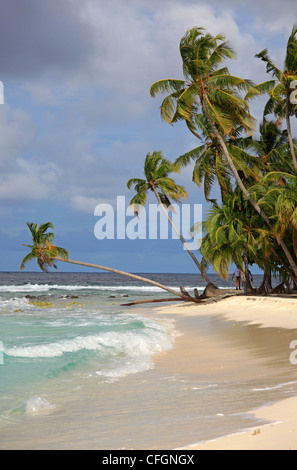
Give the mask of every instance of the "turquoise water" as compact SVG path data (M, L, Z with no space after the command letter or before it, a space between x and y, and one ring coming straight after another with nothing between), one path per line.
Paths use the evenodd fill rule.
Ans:
M126 297L133 292L136 298L147 293L159 295L158 289L142 286L118 285L118 280L103 275L99 281L90 275L77 276L73 275L50 276L45 283L40 275L38 282L29 275L24 279L16 274L9 285L8 280L3 273L1 281L5 283L0 288L0 338L2 345L2 364L0 368L0 419L21 408L26 408L28 400L32 407L32 389L38 391L38 386L45 382L50 383L59 380L68 382L82 380L94 376L100 382L117 380L127 375L149 369L153 366L153 358L155 354L173 348L174 336L168 325L164 325L127 310L120 304L128 301ZM46 402L36 399L36 406L46 407Z

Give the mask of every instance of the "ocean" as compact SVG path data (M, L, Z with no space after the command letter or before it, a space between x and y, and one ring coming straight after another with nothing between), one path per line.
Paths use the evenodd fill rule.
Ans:
M245 353L265 361L265 374L260 374L252 381L246 376L239 381L204 370L202 362L199 374L194 375L185 371L168 369L165 358L175 350L176 342L183 333L178 330L175 320L170 317L151 315L152 309L163 304L150 304L128 307L122 305L133 301L168 297L168 293L149 285L109 273L2 273L0 275L0 449L152 449L171 448L213 438L248 427L252 420L245 414L249 409L296 393L297 379L295 369L288 362L290 339L297 339L296 332L283 332L244 326L234 335L234 328L220 320L199 319L199 337L193 339L203 345L207 338L216 339L218 348L231 327L234 355L238 347ZM205 287L199 274L145 274L150 278L178 290L181 285L191 292L196 287L201 294ZM212 279L218 287L234 287L234 283L224 281L212 274ZM276 337L279 345L284 345L280 356L269 347ZM254 276L254 284L259 285L262 276ZM255 342L260 333L266 337ZM253 341L247 340L253 334ZM163 359L158 367L159 357Z

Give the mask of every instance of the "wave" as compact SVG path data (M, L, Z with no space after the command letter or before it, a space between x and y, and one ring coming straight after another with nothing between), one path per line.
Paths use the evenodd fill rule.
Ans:
M0 292L22 293L29 292L47 292L51 290L70 291L88 290L95 291L118 291L122 290L127 291L139 291L160 292L163 290L156 286L151 286L123 285L119 285L115 286L109 285L79 285L37 284L32 284L28 283L23 285L6 285L0 286ZM199 290L204 290L205 286L185 286L185 289L191 290L195 287ZM180 286L170 286L170 288L178 290ZM222 289L228 289L231 287L219 286Z
M171 349L173 345L173 336L169 334L166 329L161 327L158 329L148 328L144 328L142 332L133 331L119 332L106 332L95 335L83 336L78 336L72 339L68 339L50 343L21 346L15 346L4 350L5 356L24 358L52 358L61 356L68 353L76 353L83 350L94 351L98 353L100 357L123 355L131 358L143 356L151 356L157 353Z
M114 286L106 285L66 285L34 284L27 284L23 285L18 285L0 286L0 292L10 292L14 293L33 292L47 292L51 290L72 291L84 290L99 291L107 291L105 290L114 291L124 290L133 291L140 291L161 292L162 290L161 288L152 286L144 286L122 285ZM171 289L179 289L179 287L175 286ZM193 289L193 287L186 287L186 289ZM203 287L197 286L198 289L203 289Z
M54 410L56 407L56 405L48 402L45 398L37 396L38 397L32 397L27 400L24 402L24 406L26 411L26 413L30 414Z
M253 388L252 390L256 392L263 391L270 391L280 389L285 387L289 385L295 385L297 382L297 381L290 381L292 382L287 382L278 384L273 386L269 386L261 388Z

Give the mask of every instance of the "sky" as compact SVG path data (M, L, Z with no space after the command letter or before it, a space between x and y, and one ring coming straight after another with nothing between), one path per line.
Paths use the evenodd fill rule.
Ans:
M0 0L0 79L4 87L4 102L0 107L0 271L18 271L31 239L25 222L43 223L50 221L55 225L55 244L69 249L69 258L135 272L175 272L194 273L197 269L180 242L174 237L150 239L148 231L141 231L134 216L124 212L134 194L125 184L130 177L142 177L144 157L156 150L172 161L199 144L183 123L171 126L161 120L159 108L163 97L150 98L149 89L152 83L163 78L183 78L179 46L180 39L190 27L201 26L214 35L223 32L236 51L237 59L227 63L230 73L259 82L269 79L263 63L254 55L267 47L276 65L282 68L286 43L297 15L297 0L225 1L207 0ZM190 166L174 177L188 191L187 207L194 218L194 207L202 205L203 217L208 209L203 190L192 183L192 172ZM264 101L261 97L252 103L252 113L260 123ZM120 209L122 219L135 237L117 233L117 222ZM82 269L60 262L59 271L76 271ZM140 215L141 220L149 215L148 208L157 201L149 198L147 212ZM36 271L38 266L32 262L25 270ZM106 238L100 240L100 232L106 231ZM211 197L219 197L215 187ZM185 238L189 223L184 224ZM109 210L109 220L103 218ZM178 214L183 215L183 204ZM114 239L109 236L113 229Z

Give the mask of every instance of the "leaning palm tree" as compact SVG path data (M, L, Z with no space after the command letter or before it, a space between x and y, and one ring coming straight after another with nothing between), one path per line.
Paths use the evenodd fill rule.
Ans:
M87 267L103 270L141 281L158 287L186 301L192 301L198 303L202 301L197 298L192 297L185 292L179 292L153 280L140 276L116 269L94 264L71 260L68 257L68 252L66 249L59 247L54 244L54 232L47 233L47 229L54 229L54 225L50 222L39 225L38 227L36 223L26 223L31 233L33 244L31 245L24 244L31 250L24 258L19 269L23 270L28 262L36 259L37 263L41 270L47 272L52 267L57 268L55 262L60 261Z
M187 194L184 188L176 183L173 179L169 177L169 174L177 170L176 169L172 162L163 157L162 151L154 151L151 155L149 152L146 156L144 166L144 174L145 178L132 178L128 180L127 185L128 189L135 188L136 194L131 200L130 205L137 207L136 213L138 213L138 208L140 208L146 204L148 191L152 191L157 199L159 204L166 216L170 224L194 262L200 271L201 273L201 265L187 244L185 240L178 230L166 209L171 207L171 199L176 202L179 202L181 198L186 198ZM204 272L203 277L209 283L211 282Z
M193 28L187 32L180 42L180 51L183 63L184 80L167 79L156 82L150 87L150 92L153 97L160 92L170 93L163 101L161 105L161 118L171 124L183 119L191 131L200 138L194 117L199 113L203 112L209 123L213 133L220 145L238 186L250 203L266 223L282 248L297 278L297 266L290 251L282 239L278 239L268 218L259 205L251 196L243 182L229 152L223 137L230 134L234 127L241 126L247 132L251 133L254 129L254 121L249 111L248 98L254 97L266 88L265 84L255 87L251 81L230 75L227 67L219 68L223 60L234 58L234 53L229 43L225 41L225 36L221 34L214 37L204 32L204 28ZM242 91L247 92L244 99L239 95Z
M53 267L57 270L57 266L55 265L53 256L59 256L66 260L68 257L68 252L63 248L53 245L54 236L54 232L48 232L49 229L54 229L54 225L50 222L45 223L38 226L34 223L27 222L27 225L30 231L32 237L33 245L24 245L31 249L31 250L24 258L19 269L23 270L28 262L36 258L38 266L41 270L47 272L49 267Z
M266 71L274 77L273 84L269 92L269 98L264 111L264 116L273 112L281 119L285 118L286 122L289 141L292 160L295 170L297 170L297 160L291 130L290 116L295 115L297 118L297 104L291 103L290 97L292 92L291 83L297 80L297 25L294 25L287 43L286 54L283 71L276 66L270 58L266 48L255 56L261 59L266 65Z

